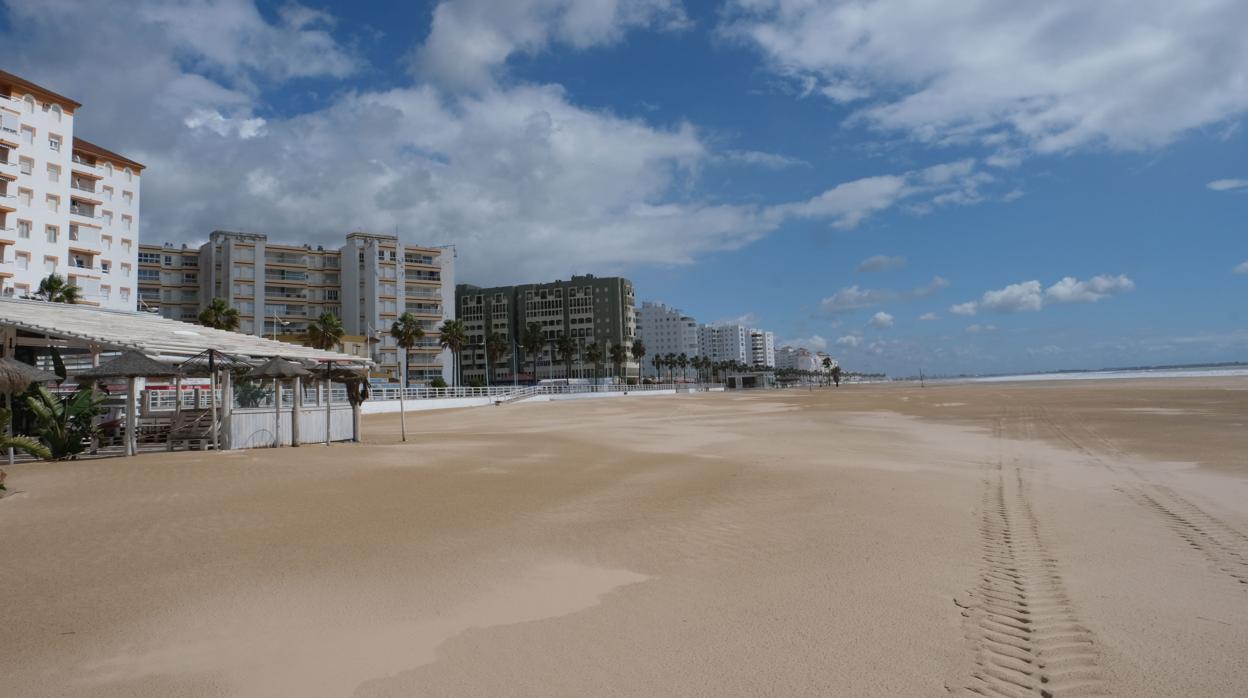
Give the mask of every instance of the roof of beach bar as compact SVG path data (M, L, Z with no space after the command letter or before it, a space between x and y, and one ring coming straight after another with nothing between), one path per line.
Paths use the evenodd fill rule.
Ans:
M103 309L87 305L0 298L0 327L11 327L84 345L96 344L104 351L135 350L164 362L179 362L210 348L236 356L262 360L277 356L304 362L336 362L364 367L372 364L368 358L321 350L290 343L276 341L237 332L218 330L165 318L152 313Z

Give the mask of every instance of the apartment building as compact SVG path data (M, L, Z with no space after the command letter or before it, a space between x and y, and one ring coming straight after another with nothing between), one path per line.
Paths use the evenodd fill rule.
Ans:
M776 368L810 372L823 371L822 360L828 356L822 352L812 353L807 348L786 346L776 350ZM833 366L836 363L834 359Z
M637 334L646 347L648 355L684 354L690 358L702 355L699 343L699 327L696 320L677 309L662 303L644 302L638 311ZM656 371L651 361L643 360L642 370L644 375L656 375Z
M37 291L40 280L55 272L81 289L83 303L129 310L135 307L141 176L143 164L74 136L74 122L82 104L9 73L0 71L0 295L23 296Z
M774 333L734 324L716 325L704 325L699 328L699 355L709 357L716 362L729 361L759 368L775 368L776 362L774 342Z
M637 364L631 357L631 347L638 333L633 284L626 278L583 275L566 281L485 288L464 284L456 288L457 316L464 321L471 346L463 352L462 365L465 379L484 379L487 361L484 348L485 338L495 332L507 337L512 346L492 369L491 376L500 381L511 381L513 364L522 379L531 379L533 360L517 348L529 323L538 323L547 343L538 360L537 379L592 377L595 369L585 357L585 347L596 342L605 349L617 345L628 347L630 354L624 368L626 374L636 376ZM572 337L578 343L578 357L574 359L571 376L555 350L553 343L562 336Z
M142 245L139 253L140 307L171 318L193 321L213 298L223 298L240 313L240 332L299 342L305 337L310 324L326 311L340 317L347 335L369 345L371 358L379 364L375 378L397 382L400 377L401 353L388 331L399 315L410 310L420 319L427 335L408 357L408 379L411 384L425 384L437 377L451 380L450 354L441 350L438 329L443 320L453 318L454 249L403 245L397 236L352 232L340 249L271 243L264 234L215 230L199 248L171 245Z

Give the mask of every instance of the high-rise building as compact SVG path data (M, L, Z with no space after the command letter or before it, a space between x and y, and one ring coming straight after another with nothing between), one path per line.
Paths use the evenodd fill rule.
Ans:
M396 236L351 232L340 249L271 243L264 234L214 230L207 243L195 248L142 244L138 258L141 308L191 322L213 298L223 298L240 313L240 332L297 341L307 334L309 324L326 311L340 317L347 335L362 337L370 346L371 358L379 364L378 377L400 379L401 351L388 331L399 314L410 311L418 317L427 335L408 357L408 382L421 385L438 376L451 381L450 354L441 349L438 331L442 321L453 318L454 249L404 245Z
M661 303L644 302L638 312L637 334L644 344L649 356L672 354L684 354L690 358L701 355L699 343L699 328L695 319L682 313L680 310ZM656 371L652 363L644 359L642 369L644 375L655 375Z
M538 360L537 379L592 377L595 370L586 357L585 347L596 342L606 351L620 344L630 351L623 368L628 375L636 375L636 362L630 357L637 324L633 286L628 279L617 277L600 278L586 275L572 277L569 281L485 288L464 284L456 289L457 314L465 323L470 345L463 353L462 364L465 379L484 378L487 361L484 342L490 334L497 333L506 337L512 348L500 358L489 375L499 381L512 381L512 368L527 379L532 373L532 359L519 350L513 361L513 350L518 347L529 323L537 323L547 343ZM555 340L566 335L577 342L578 356L574 359L571 376L554 347ZM602 365L608 375L614 369L607 358Z
M759 368L773 368L776 364L774 341L774 333L734 324L704 325L699 328L699 354L708 357L717 362L729 361Z
M0 295L21 296L35 292L41 280L54 272L81 289L82 302L117 309L135 308L141 174L144 168L140 163L74 136L74 121L82 104L6 72L0 71L0 234Z
M785 346L776 351L776 368L810 372L823 371L822 360L828 355L822 352L814 353L802 347Z

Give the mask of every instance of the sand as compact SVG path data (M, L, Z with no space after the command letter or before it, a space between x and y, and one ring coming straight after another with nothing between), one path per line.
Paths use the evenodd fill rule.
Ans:
M524 404L411 415L408 444L398 444L398 415L365 417L366 444L224 453L150 454L135 458L15 466L0 511L0 692L6 696L843 696L1041 695L1226 696L1248 692L1248 378L1028 384L881 386Z

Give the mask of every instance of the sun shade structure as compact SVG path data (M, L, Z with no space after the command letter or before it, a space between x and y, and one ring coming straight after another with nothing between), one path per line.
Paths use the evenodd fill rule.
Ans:
M61 380L58 375L48 372L9 357L2 357L0 361L0 392L4 393L5 401L5 408L11 410L12 395L26 390L32 383L57 381ZM7 458L10 465L14 464L14 450L10 447L7 451ZM6 430L8 435L12 436L12 423L11 418Z
M250 378L261 378L284 379L299 377L309 377L313 373L300 365L279 357L274 357L262 365L254 369L246 375Z
M76 378L81 381L108 378L171 377L180 374L180 370L172 365L154 360L135 350L129 350L99 366L77 374Z
M309 377L313 374L301 365L286 360L280 357L274 357L249 373L247 377L259 379L268 378L273 379L275 425L274 430L274 447L280 447L281 382L286 379L297 379ZM292 446L298 446L298 412L301 392L300 383L295 381L295 393L291 411Z
M340 365L353 365L363 370L372 363L368 358L321 350L240 333L214 329L161 317L156 314L103 309L81 304L68 304L12 299L0 299L0 328L11 328L66 341L70 345L98 347L99 351L121 351L133 349L165 363L178 363L210 349L244 359L261 361L277 356L297 361L318 362L333 361Z

